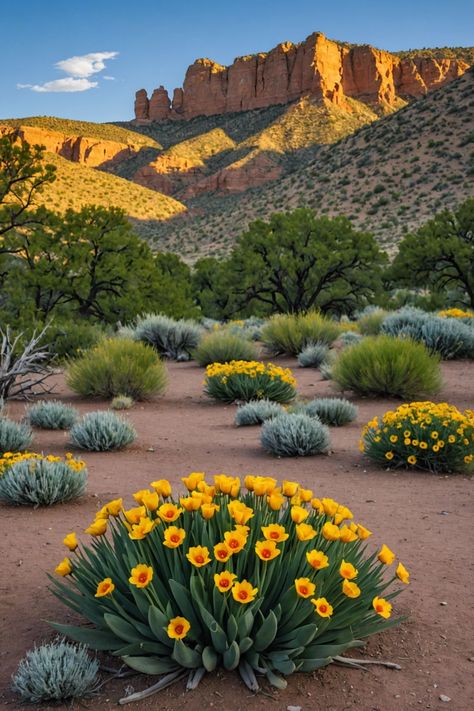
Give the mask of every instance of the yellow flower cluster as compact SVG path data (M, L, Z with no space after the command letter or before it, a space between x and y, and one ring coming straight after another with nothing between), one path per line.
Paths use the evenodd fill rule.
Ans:
M58 462L62 461L62 457L51 455L46 455L29 452L5 452L1 458L0 456L0 476L10 467L14 464L24 461L31 461L33 464L32 471L34 471L34 462L39 461ZM73 471L81 471L86 466L84 461L79 459L75 459L71 453L67 453L65 456L64 461Z
M234 360L227 363L214 363L207 366L206 371L207 378L218 377L225 383L230 376L239 375L244 375L251 378L255 378L260 375L267 375L271 380L278 379L294 387L296 386L296 381L290 369L285 369L270 363L265 363L257 361L241 361Z
M403 462L410 465L417 465L441 471L444 465L449 472L461 464L469 465L474 461L474 414L472 410L459 411L456 407L445 402L435 403L428 401L401 404L395 411L390 410L385 413L380 421L376 416L363 428L360 449L377 460L383 457L388 462L399 464ZM438 459L439 467L428 461Z
M203 472L193 472L182 479L190 496L179 498L179 504L172 500L172 487L166 479L151 483L152 489L139 490L132 496L139 505L129 509L123 507L122 499L113 500L103 505L85 532L97 538L107 533L109 518L133 541L143 541L152 535L151 546L161 545L183 565L189 564L196 569L211 570L213 582L220 593L230 592L235 602L246 605L254 600L265 577L264 568L283 554L297 556L307 568L307 575L294 580L296 596L310 601L319 617L331 617L339 603L337 596L330 602L324 597L313 597L318 586L317 573L326 568L337 566L341 596L339 600L359 598L364 592L364 578L351 560L351 543L366 540L372 532L353 521L353 514L348 507L330 498L317 498L311 489L305 489L297 482L284 480L280 485L273 477L246 475L243 484L248 493L241 493L242 482L239 477L216 474L212 483L207 482ZM153 588L154 567L143 561L130 569L128 582L134 589ZM257 584L245 579L239 580L235 571L244 570L240 562L233 562L237 555L256 556L249 567L256 572ZM109 598L119 583L111 576L95 582L94 598ZM179 617L169 621L168 635L174 639L183 639L190 628L187 619ZM391 606L384 598L374 597L372 603L373 609L384 618L390 617ZM384 544L377 555L381 565L393 565L396 555ZM64 558L55 569L60 576L75 575L74 565L70 558ZM63 543L73 553L80 545L73 531L65 536ZM409 573L400 562L395 575L405 584L409 584ZM189 545L197 531L204 533L207 545ZM146 549L139 542L136 555L144 558ZM218 563L227 564L229 568L214 573ZM330 543L337 542L334 552L341 558L334 560ZM315 538L317 547L307 546ZM195 516L201 517L196 523L190 519ZM220 519L216 522L211 522L215 515ZM258 522L252 531L253 521Z
M466 311L458 308L450 308L452 309L441 310L437 315L444 318L474 318L474 312L470 311Z

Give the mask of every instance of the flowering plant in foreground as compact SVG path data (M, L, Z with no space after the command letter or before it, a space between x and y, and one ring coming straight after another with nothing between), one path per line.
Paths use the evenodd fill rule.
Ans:
M474 460L474 412L470 410L460 411L454 406L444 403L436 404L428 401L403 404L394 411L386 411L380 423L376 416L363 428L360 447L372 460L390 467L415 467L435 472L451 472L466 469Z
M62 462L62 461L74 471L80 471L85 468L85 462L82 460L74 458L71 453L66 453L64 460L59 456L38 454L30 452L5 452L0 458L0 476L6 472L8 468L19 462L30 461L32 465L30 470L34 472L35 465L34 463L39 461L56 462Z
M238 361L234 360L227 363L213 363L206 367L205 390L209 396L226 402L268 399L275 402L284 403L290 402L296 395L296 381L290 369L285 369L270 363L265 363L257 361Z
M353 514L347 507L329 498L318 498L295 482L285 481L280 485L272 477L246 476L243 489L239 478L221 474L206 482L204 473L193 473L183 479L188 494L174 499L168 480L159 480L134 494L135 505L125 509L121 498L105 504L85 531L92 536L92 545L80 545L75 532L68 533L63 542L71 553L56 568L57 577L50 576L53 591L61 601L90 621L94 628L53 624L58 631L95 649L108 651L136 670L148 674L181 675L189 669L188 688L194 688L204 673L220 666L238 671L250 690L258 690L256 674L264 674L270 683L282 689L286 684L283 677L297 671L308 672L327 665L349 648L364 645L361 639L399 622L391 618L392 600L401 589L388 590L397 579L407 585L409 574L400 561L392 574L385 575L397 556L384 544L378 553L366 551L370 530L353 521Z

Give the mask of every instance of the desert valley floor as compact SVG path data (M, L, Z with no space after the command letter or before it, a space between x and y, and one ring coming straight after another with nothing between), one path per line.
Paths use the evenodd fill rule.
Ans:
M54 636L46 620L66 621L72 618L47 589L46 571L52 571L63 554L62 537L71 530L82 531L104 501L121 496L128 502L133 492L160 477L168 477L175 486L190 471L243 475L251 473L298 480L321 496L330 496L350 506L357 518L375 532L369 542L373 547L384 542L393 549L411 572L411 583L395 603L395 611L409 618L394 630L371 638L366 649L353 654L400 663L401 672L375 666L366 672L332 666L310 675L292 675L286 691L276 691L264 686L264 692L254 697L232 672L207 675L196 692L185 692L183 681L132 707L138 710L157 708L168 711L214 708L232 711L252 709L286 710L288 706L299 706L304 710L343 711L354 708L364 711L447 708L464 711L472 707L472 677L474 662L472 587L474 565L471 553L474 540L472 523L473 479L462 475L438 476L416 471L385 471L364 460L357 447L362 424L397 403L380 400L356 399L360 412L356 422L341 428L331 428L332 444L330 456L282 459L269 457L259 446L259 427L236 428L233 423L235 407L214 403L202 393L203 370L192 363L169 363L170 380L166 396L156 401L136 404L127 414L139 433L138 440L127 451L84 455L89 471L88 493L82 499L62 505L38 509L1 506L0 525L5 554L0 592L0 637L5 641L0 662L1 688L0 704L6 708L18 708L18 702L8 689L10 676L28 647ZM464 410L474 402L474 364L463 362L443 363L444 388L436 400L445 400ZM114 679L103 673L100 697L66 706L71 709L103 709L115 707L128 688L142 689L154 682L143 676ZM333 393L330 383L321 380L318 370L295 368L295 359L281 358L276 362L295 369L300 397L309 398ZM64 432L36 431L34 450L62 454L70 449ZM107 402L82 401L66 389L62 374L57 374L57 396L84 411L107 408ZM9 404L10 415L18 420L23 415L23 403Z

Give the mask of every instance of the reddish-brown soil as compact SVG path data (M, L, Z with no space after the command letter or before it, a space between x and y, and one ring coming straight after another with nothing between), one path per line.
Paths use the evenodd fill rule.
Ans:
M71 615L48 591L46 575L65 554L61 540L70 530L82 531L105 501L120 496L128 497L154 479L168 477L174 483L191 471L264 474L301 481L322 496L330 496L350 506L356 517L374 531L373 546L386 542L411 572L411 583L396 601L395 611L410 618L393 630L371 639L362 655L394 661L402 666L401 672L375 666L366 672L331 666L313 675L293 675L285 691L276 691L264 685L264 693L253 696L232 672L207 675L196 692L185 693L182 681L159 695L134 705L136 711L155 708L170 711L215 708L226 710L263 709L286 710L289 704L307 710L341 711L356 708L360 711L403 711L407 709L435 709L444 707L464 711L473 708L474 637L473 584L473 516L472 495L474 481L467 476L437 476L415 471L384 471L365 460L357 448L361 425L397 403L379 400L358 400L359 420L350 426L332 429L332 455L280 460L263 453L259 443L259 428L234 428L233 421L235 407L210 402L202 393L203 371L194 364L171 364L167 396L154 402L136 405L127 414L139 433L138 441L125 452L84 455L89 469L88 493L82 500L46 509L0 507L1 574L0 595L0 704L13 709L20 705L9 689L10 675L28 648L54 635L45 620L66 621ZM445 387L437 400L445 400L465 409L474 403L474 364L452 362L443 365ZM155 682L153 678L135 676L125 680L108 680L97 699L73 704L69 708L105 709L115 706L127 686L139 690ZM330 394L331 384L321 381L317 371L296 369L301 397ZM65 433L36 431L34 450L60 454L70 449ZM62 376L57 376L59 397L74 403L82 412L107 408L107 403L82 402L66 390ZM12 402L8 413L15 418L21 417L24 405ZM295 360L280 359L281 364L295 367ZM440 694L452 699L448 702L440 700Z

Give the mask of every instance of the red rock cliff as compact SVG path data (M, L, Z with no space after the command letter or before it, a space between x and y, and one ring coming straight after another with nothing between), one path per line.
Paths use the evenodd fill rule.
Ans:
M426 58L402 59L388 52L368 46L348 46L329 40L322 33L314 33L298 45L288 42L277 46L268 53L237 58L228 68L208 59L199 59L188 68L182 89L175 89L172 102L163 86L155 89L150 99L143 88L136 93L135 118L140 123L168 119L187 119L200 115L209 115L247 110L285 103L307 95L322 99L343 107L347 105L346 97L352 97L385 111L395 108L400 99L415 98L463 74L470 65L460 60Z

